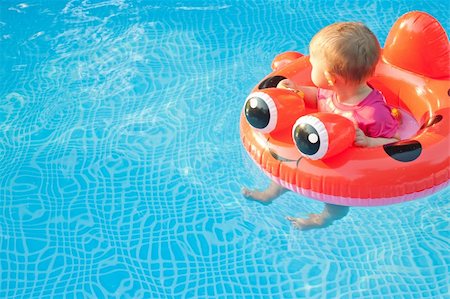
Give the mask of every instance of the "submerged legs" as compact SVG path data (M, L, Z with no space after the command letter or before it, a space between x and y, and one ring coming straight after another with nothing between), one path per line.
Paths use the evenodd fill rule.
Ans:
M349 211L349 207L325 203L323 211L319 214L309 214L309 218L297 218L289 216L285 218L290 221L295 227L301 230L306 230L326 227L332 224L336 220L341 219L347 215ZM272 181L270 184L264 191L254 190L246 188L242 188L242 194L248 199L260 202L266 204L268 204L281 195L289 190Z

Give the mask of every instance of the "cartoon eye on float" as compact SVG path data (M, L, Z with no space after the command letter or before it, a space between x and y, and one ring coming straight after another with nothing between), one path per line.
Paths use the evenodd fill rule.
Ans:
M244 114L248 123L256 130L263 133L270 133L288 128L290 130L297 119L302 115L304 115L305 107L303 99L296 93L287 89L275 88L268 88L263 91L253 92L247 98L244 105Z
M244 108L245 112L245 116L249 124L254 128L259 131L263 133L270 133L275 127L277 123L278 115L275 103L271 97L267 93L259 92L255 92L250 94L247 98L245 102Z
M298 149L303 156L312 160L316 160L328 158L340 153L352 145L355 137L355 128L352 122L346 118L336 114L326 113L313 113L299 118L294 125L292 131L292 138Z

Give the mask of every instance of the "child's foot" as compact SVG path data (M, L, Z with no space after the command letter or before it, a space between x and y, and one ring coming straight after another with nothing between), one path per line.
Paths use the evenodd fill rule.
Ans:
M311 214L310 213L309 218L305 219L304 218L286 217L286 219L290 221L296 229L305 230L320 228L323 228L328 226L332 223L331 222L326 220L324 215L320 214Z
M263 191L253 190L248 189L244 187L241 191L244 197L245 197L248 199L257 201L268 204L269 203L272 201L273 197L271 194L268 194L267 190Z
M251 190L246 188L242 188L242 194L248 199L254 200L263 203L268 204L279 196L287 191L288 190L279 185L274 182L271 182L267 189L263 190L265 191Z

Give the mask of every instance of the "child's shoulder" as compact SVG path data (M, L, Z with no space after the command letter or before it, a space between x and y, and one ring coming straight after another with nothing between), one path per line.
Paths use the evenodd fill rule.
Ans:
M370 118L375 123L382 121L393 121L394 119L391 112L391 107L387 103L385 98L379 90L373 89L373 91L359 104L361 113L365 115L366 118Z
M380 91L376 89L372 89L372 90L363 101L360 102L360 106L370 106L374 108L384 107L388 107L386 100L384 96Z

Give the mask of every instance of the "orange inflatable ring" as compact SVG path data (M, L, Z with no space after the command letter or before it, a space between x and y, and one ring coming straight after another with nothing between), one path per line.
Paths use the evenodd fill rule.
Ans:
M432 194L448 185L450 168L450 142L449 138L450 120L450 48L448 38L445 31L436 19L424 12L410 12L399 18L388 35L382 55L373 77L369 80L370 84L381 91L401 122L400 129L401 141L373 148L353 147L354 129L350 121L341 116L318 112L306 107L301 96L293 91L275 87L283 79L288 78L299 85L312 85L310 77L311 67L307 56L294 52L279 54L272 63L273 72L263 79L246 99L240 121L240 132L243 145L251 157L270 178L282 186L307 197L334 204L350 206L371 206L392 204L411 200Z

